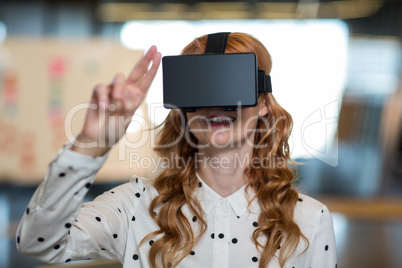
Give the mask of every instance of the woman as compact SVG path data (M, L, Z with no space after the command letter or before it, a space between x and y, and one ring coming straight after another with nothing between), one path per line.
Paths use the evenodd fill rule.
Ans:
M185 113L187 124L183 126L179 110L172 110L163 124L155 150L165 159L170 157L172 161L154 181L149 181L135 177L129 182L99 196L92 202L81 205L82 200L100 168L106 159L109 148L121 138L127 126L119 123L118 117L130 118L141 103L157 71L160 61L160 53L152 46L126 79L119 73L110 85L100 85L95 88L91 102L98 106L97 110L88 110L83 129L73 145L66 145L50 165L45 180L36 191L20 224L17 235L17 245L21 252L48 262L68 262L72 260L106 258L119 260L127 267L336 267L336 255L331 215L324 205L292 188L293 174L291 170L288 140L292 124L291 116L278 104L270 93L261 94L257 107L240 108L236 113L219 108L199 109L194 113ZM259 68L269 74L271 69L271 58L265 47L253 37L242 33L231 33L228 38L225 53L237 53L252 52L257 56ZM185 47L181 54L203 54L208 36L201 36ZM87 144L108 145L85 148ZM173 156L181 159L174 165ZM176 139L185 133L184 138Z

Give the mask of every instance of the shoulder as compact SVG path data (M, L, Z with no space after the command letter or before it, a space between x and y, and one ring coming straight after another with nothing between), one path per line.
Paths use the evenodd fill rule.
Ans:
M102 195L97 197L98 200L102 198L103 199L111 198L117 200L122 203L129 203L127 204L137 203L137 199L138 201L143 200L139 203L148 203L154 198L158 195L158 194L150 179L138 176L132 176L130 180L127 182L119 185L106 192Z
M305 232L313 232L317 225L323 224L323 222L327 222L326 218L332 223L332 218L331 214L326 205L315 199L311 197L304 194L299 193L299 198L294 210L294 219L301 229Z
M306 266L311 267L336 267L336 251L335 236L332 216L326 205L311 197L299 193L299 200L296 205L294 213L294 218L304 236L307 238L307 241L302 240L298 247L303 251L307 248L306 261Z
M301 213L306 214L304 213L311 214L315 214L319 212L325 208L326 210L326 206L324 204L310 196L300 193L299 192L299 197L295 207L295 215L297 212Z
M131 177L129 181L114 188L113 190L127 193L131 195L133 194L138 196L138 194L136 193L142 194L148 196L148 195L153 196L157 195L157 191L153 185L152 180L147 178L134 175L134 176Z
M153 185L153 180L148 178L143 177L134 175L135 176L132 176L127 184L134 188L141 189L145 188L150 190L154 190L156 191L154 186Z

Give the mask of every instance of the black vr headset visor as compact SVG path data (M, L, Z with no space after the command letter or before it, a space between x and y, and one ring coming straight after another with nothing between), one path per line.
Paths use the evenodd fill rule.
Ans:
M258 70L257 57L252 53L224 54L226 43L229 33L217 33L208 35L207 46L206 44L205 54L195 55L166 56L162 58L163 81L163 96L165 108L180 108L187 112L194 111L198 108L217 107L223 107L227 110L234 110L239 106L257 106L259 93L272 92L270 76L265 74L264 70Z

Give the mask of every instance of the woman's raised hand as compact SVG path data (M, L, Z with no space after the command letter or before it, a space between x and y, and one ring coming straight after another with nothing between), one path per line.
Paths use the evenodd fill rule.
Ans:
M99 156L104 154L124 135L133 115L142 102L156 74L161 61L161 55L153 45L139 62L135 66L129 76L126 78L120 73L115 76L111 84L107 85L100 84L94 88L91 100L91 104L88 110L83 128L81 132L77 137L71 149L78 152L94 156ZM148 67L152 63L151 68Z

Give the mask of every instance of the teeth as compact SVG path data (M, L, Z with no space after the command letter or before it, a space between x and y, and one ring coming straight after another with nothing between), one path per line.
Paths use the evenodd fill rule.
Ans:
M212 117L214 118L210 118L206 119L207 122L212 123L230 123L234 121L235 120L234 118L224 117Z

